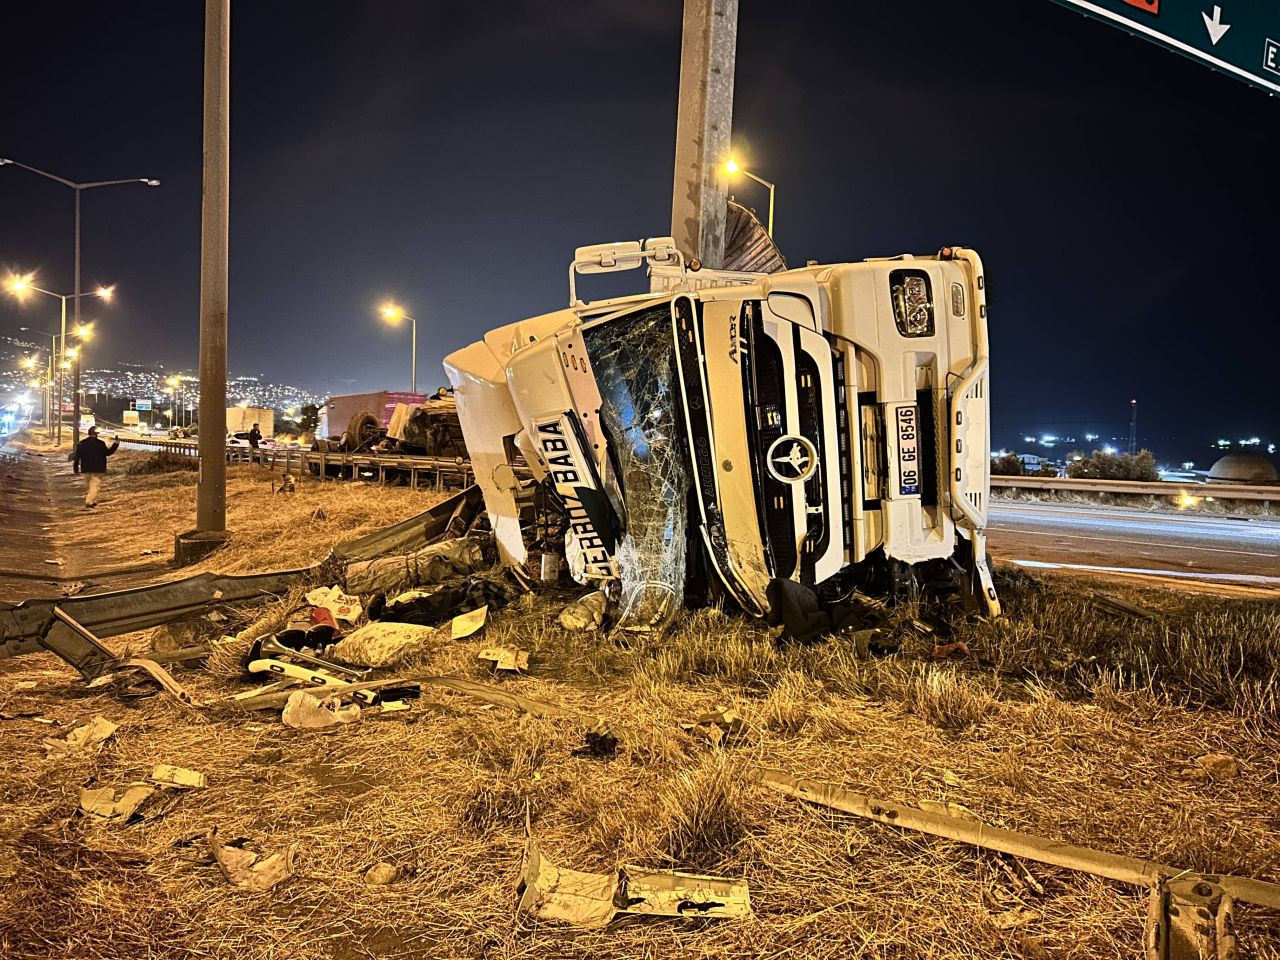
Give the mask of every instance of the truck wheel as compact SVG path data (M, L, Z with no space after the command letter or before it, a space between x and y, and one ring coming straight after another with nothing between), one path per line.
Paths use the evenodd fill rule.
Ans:
M345 436L347 452L357 452L370 449L381 437L382 433L379 421L373 413L363 411L354 415L349 422Z

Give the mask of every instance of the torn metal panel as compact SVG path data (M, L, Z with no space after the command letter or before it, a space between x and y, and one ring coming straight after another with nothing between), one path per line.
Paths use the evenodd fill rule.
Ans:
M561 868L543 856L536 843L531 840L526 847L517 891L518 897L517 912L549 920L557 920L587 927L604 927L613 919L618 911L613 899L618 886L615 876L593 874Z
M477 655L477 659L488 662L495 671L520 673L528 668L529 660L529 653L511 645L482 649Z
M627 907L619 912L643 915L684 917L702 917L716 919L746 918L752 915L748 885L744 882L710 876L671 871L656 871L634 866L623 866L619 878L619 898Z
M748 885L744 882L674 871L658 871L630 865L621 867L615 874L593 874L560 867L543 855L534 839L526 844L517 891L518 897L517 912L542 919L562 921L589 928L604 927L617 917L625 915L721 919L745 918L752 915Z

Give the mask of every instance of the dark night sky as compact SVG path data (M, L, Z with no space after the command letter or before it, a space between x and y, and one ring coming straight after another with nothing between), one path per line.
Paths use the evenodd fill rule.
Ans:
M1280 100L1045 0L769 3L741 2L734 141L750 167L778 183L778 240L792 262L852 260L965 242L982 252L990 275L996 441L1045 430L1127 434L1128 398L1141 399L1141 436L1169 458L1223 435L1280 438L1280 311L1273 291L1280 152ZM385 329L371 311L391 294L420 318L420 383L444 383L437 360L488 328L564 305L567 263L575 245L668 233L681 10L676 0L488 4L272 2L233 5L231 369L332 392L408 386L408 332ZM101 316L100 360L152 360L193 369L197 356L202 3L29 3L8 11L0 74L5 97L0 154L74 178L161 177L162 188L114 187L84 195L84 283L118 282L119 300ZM46 286L71 289L72 193L14 167L0 168L0 266L37 270ZM0 334L53 318L52 302L24 309L0 300ZM765 196L740 188L740 198L763 209Z

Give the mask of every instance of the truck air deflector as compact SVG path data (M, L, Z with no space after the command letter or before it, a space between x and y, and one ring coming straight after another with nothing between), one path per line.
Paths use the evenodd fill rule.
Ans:
M682 407L684 411L693 487L698 505L700 525L710 564L731 596L747 610L759 615L763 613L763 599L755 596L736 572L725 527L715 456L715 441L710 416L710 405L703 362L704 346L700 321L701 305L685 293L671 299L670 318Z

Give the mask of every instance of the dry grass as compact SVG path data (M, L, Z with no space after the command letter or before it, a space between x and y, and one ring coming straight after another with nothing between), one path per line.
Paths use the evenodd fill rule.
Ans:
M266 467L244 465L228 466L227 495L227 528L233 532L230 544L188 572L206 569L230 574L301 567L323 558L334 543L363 535L419 513L441 498L436 493L365 483L322 482L309 476L298 477L298 494L272 493L281 477ZM171 558L175 535L193 527L197 474L182 468L159 473L150 472L159 455L122 452L115 456L123 461L123 472L108 474L100 507L90 523L80 523L68 529L65 550L99 549L103 530L110 530L110 550L123 557L138 557L150 550ZM147 472L140 475L128 475L140 463Z
M175 453L169 450L160 450L155 453L141 457L130 457L125 464L125 473L131 476L185 472L196 472L199 468L199 461L192 457Z
M572 718L538 719L431 688L409 713L377 715L331 732L289 731L272 713L201 721L160 697L127 703L83 686L57 660L31 656L0 670L0 804L0 955L11 960L192 956L246 960L393 958L629 958L633 957L1106 958L1137 956L1146 900L1139 891L1080 874L1029 864L1043 895L1009 872L995 856L798 803L751 786L739 771L760 762L898 802L932 799L962 803L990 823L1178 865L1280 880L1280 841L1273 797L1280 775L1275 699L1280 607L1249 601L1219 601L1107 587L1160 613L1155 622L1099 613L1076 581L1001 572L1007 619L959 628L973 655L961 661L933 662L933 640L911 627L912 606L894 610L889 629L901 648L895 656L861 660L849 640L781 649L759 624L709 610L685 615L665 639L566 634L554 621L561 597L527 597L494 616L485 635L440 648L412 667L482 679L610 721L623 743L610 760L576 755L588 722ZM591 932L513 918L513 888L528 812L544 853L563 866L605 872L624 862L719 873L748 880L757 917L740 923L648 922ZM200 769L210 780L160 819L126 827L93 825L74 816L79 786L140 778L158 761ZM202 838L215 825L225 837L252 837L265 851L298 845L298 875L266 896L239 893L209 864ZM91 756L48 762L39 743L97 715L122 724L118 735ZM289 505L294 523L263 516L262 478L237 476L255 506L237 522L257 525L256 556L300 557L269 537L289 537L306 508L301 497ZM322 488L332 540L376 523L373 489ZM1244 955L1280 959L1280 917L1243 905L1237 912ZM729 746L714 748L679 724L720 703L739 710L747 730ZM479 648L514 642L532 653L528 676L494 680L474 657ZM234 692L233 668L181 674L200 697ZM1239 774L1219 781L1203 777L1195 760L1208 753L1229 754ZM378 861L396 865L400 878L389 886L368 885L363 873ZM287 614L288 599L258 611L258 630Z

